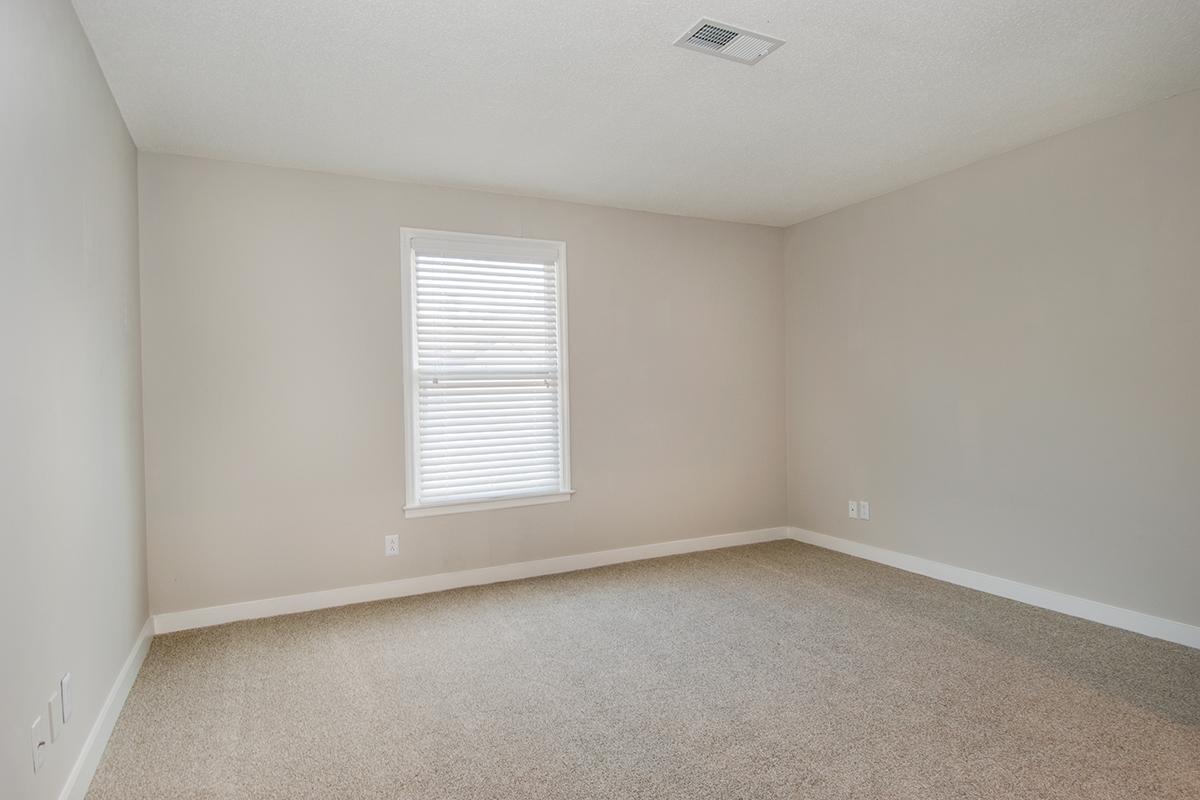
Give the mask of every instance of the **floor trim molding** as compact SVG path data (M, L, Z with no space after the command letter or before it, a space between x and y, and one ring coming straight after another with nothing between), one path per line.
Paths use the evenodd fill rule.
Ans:
M1200 627L1090 600L975 571L850 540L793 527L788 530L790 539L883 564L943 581L1058 612L1195 648L1200 648Z
M159 634L221 624L234 621L267 617L372 601L573 571L620 563L789 538L789 530L785 526L686 539L452 572L236 603L153 615L154 631Z
M59 795L59 800L82 800L86 794L117 720L149 649L154 633L152 617L147 619L108 694Z

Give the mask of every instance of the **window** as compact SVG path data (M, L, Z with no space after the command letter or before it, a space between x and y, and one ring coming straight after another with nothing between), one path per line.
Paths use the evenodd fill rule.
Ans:
M405 296L404 342L407 451L407 517L569 500L570 494L566 345L565 243L558 242L407 229L402 232L402 267Z

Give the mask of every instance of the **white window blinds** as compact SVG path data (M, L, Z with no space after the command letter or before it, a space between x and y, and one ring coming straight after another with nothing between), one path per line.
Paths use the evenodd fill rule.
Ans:
M510 500L567 496L569 485L567 457L562 243L467 235L412 232L406 237L407 285L410 291L409 315L409 509L437 509Z

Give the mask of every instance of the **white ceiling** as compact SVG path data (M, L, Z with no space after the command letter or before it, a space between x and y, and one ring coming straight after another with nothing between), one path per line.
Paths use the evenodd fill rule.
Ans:
M135 141L142 149L530 195L720 219L785 225L868 198L1073 127L1200 86L1200 0L475 0L73 0ZM787 44L754 67L673 47L671 43L702 15L787 40Z

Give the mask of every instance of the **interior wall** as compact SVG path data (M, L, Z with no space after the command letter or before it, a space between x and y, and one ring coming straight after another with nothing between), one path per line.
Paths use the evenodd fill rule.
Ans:
M142 292L150 592L153 611L165 612L598 550L784 525L782 230L200 159L142 153L140 157ZM400 229L405 226L565 240L567 245L573 499L566 503L404 520L404 450L402 408ZM400 556L384 557L383 536L400 534Z
M1085 127L791 228L786 233L788 490L790 520L793 525L1188 623L1200 624L1200 491L1200 312L1200 93L1190 93ZM871 501L871 521L848 519L849 499Z
M140 385L136 152L70 4L65 0L8 0L0 5L0 299L0 731L0 796L30 800L58 796L107 695L147 619ZM72 673L73 717L48 749L43 770L33 774L30 726L37 715L47 717L47 701L66 672Z

